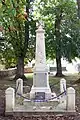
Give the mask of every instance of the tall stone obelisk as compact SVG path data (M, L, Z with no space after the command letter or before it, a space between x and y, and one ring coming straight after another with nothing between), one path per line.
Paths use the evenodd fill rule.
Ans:
M33 80L33 85L31 89L30 96L31 99L36 98L36 94L38 97L43 97L43 99L46 99L51 98L51 90L49 85L48 76L48 68L46 64L46 60L45 47L45 37L44 35L45 31L42 26L41 23L38 27L38 29L36 31L36 48L35 63L34 71Z

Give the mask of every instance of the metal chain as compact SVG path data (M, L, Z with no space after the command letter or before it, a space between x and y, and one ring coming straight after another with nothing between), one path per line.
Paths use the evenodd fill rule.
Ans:
M18 84L16 88L15 89L15 93L17 93L19 86L20 82L18 82Z
M19 96L31 101L38 102L46 102L50 100L57 99L55 98L59 99L59 97L63 95L65 93L66 96L66 91L63 83L63 86L64 92L61 93L55 97L49 99L39 100L32 100L26 97L19 93L17 93L18 88L20 83L18 81L18 85L15 89L15 93L16 92L18 96L19 94ZM56 85L58 83L57 81Z
M63 94L67 92L65 91L61 93L55 97L49 99L39 100L32 100L26 97L19 93L16 94L19 95L21 97L31 101L38 102L48 102L50 100L57 99L55 98L59 99L59 97L63 95Z

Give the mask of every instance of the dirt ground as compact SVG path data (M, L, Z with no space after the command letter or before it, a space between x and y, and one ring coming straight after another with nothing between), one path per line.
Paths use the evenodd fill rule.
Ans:
M9 116L5 116L5 92L6 88L8 88L10 86L15 86L15 82L13 81L0 80L0 120L80 120L80 85L79 84L73 87L76 89L76 115L58 115L50 114L52 115L48 114L45 114L45 116L41 115L39 116L31 115L33 116L23 117L25 116L19 117Z

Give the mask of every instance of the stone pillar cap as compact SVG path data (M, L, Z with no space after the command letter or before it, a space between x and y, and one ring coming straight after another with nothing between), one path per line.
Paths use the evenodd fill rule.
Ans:
M16 80L24 80L20 78L19 78Z
M67 93L75 93L75 89L73 87L69 87L68 89L67 87Z
M7 88L5 92L6 94L10 94L14 92L15 91L14 88L10 87L8 88Z
M10 87L6 89L6 91L10 90L14 90L14 88Z
M61 80L62 81L66 81L63 77Z
M45 30L44 31L43 27L40 23L38 26L38 30L37 28L36 32L43 32L44 34Z

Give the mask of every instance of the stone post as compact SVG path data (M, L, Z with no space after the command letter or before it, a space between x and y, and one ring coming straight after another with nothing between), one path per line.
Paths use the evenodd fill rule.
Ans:
M10 88L6 89L5 93L5 97L6 101L5 99L6 105L6 112L10 112L13 111L15 104L15 90L13 88L9 87Z
M19 78L16 82L16 95L18 95L18 93L21 94L23 94L23 80Z
M70 111L74 112L75 110L75 89L71 87L70 86L67 90L67 104L66 102L67 107L66 105L68 111Z
M66 89L66 81L63 77L60 81L60 91L61 93L65 91Z
M63 77L60 81L60 91L62 94L65 90L66 92L66 81ZM60 98L60 103L66 103L66 93L64 93Z

